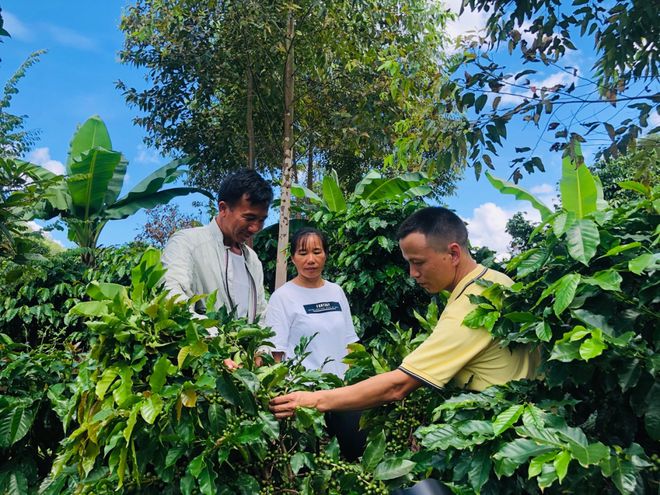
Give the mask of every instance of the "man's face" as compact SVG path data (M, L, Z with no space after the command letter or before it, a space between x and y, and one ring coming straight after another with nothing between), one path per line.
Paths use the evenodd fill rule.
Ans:
M404 257L409 264L409 274L423 288L430 293L437 293L446 289L452 290L455 283L457 264L454 247L459 247L455 244L449 244L447 252L439 252L428 244L426 235L418 232L413 232L399 241L400 248Z
M225 239L225 243L229 244L234 243L238 244L246 242L251 237L262 229L265 220L268 214L268 207L264 205L254 205L249 202L247 194L244 194L239 201L232 207L223 201L219 201L218 223Z

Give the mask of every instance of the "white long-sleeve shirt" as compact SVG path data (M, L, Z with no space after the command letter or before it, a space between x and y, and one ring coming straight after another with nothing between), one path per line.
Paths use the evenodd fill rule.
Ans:
M179 231L170 238L162 253L162 262L167 271L164 284L172 296L177 294L186 299L196 295L207 294L217 290L216 309L225 306L228 310L235 308L244 295L238 294L233 264L229 258L229 247L224 244L222 232L214 219L208 225ZM241 249L249 281L249 292L246 306L248 314L241 314L237 316L247 316L250 323L263 314L266 304L263 282L263 270L262 265L255 252L243 243ZM206 311L206 299L202 299L195 304L195 312L203 316Z

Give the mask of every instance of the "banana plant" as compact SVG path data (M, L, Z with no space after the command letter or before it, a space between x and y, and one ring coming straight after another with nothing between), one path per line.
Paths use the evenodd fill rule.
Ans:
M126 218L143 208L150 208L167 203L175 197L197 192L212 198L210 192L197 188L187 187L161 188L166 184L172 183L185 172L180 168L188 162L184 159L171 161L148 176L135 186L126 196L119 198L128 164L122 153L113 150L109 134L104 122L97 116L93 116L77 129L72 139L66 163L66 175L64 180L47 189L37 218L48 219L59 216L68 228L68 239L85 249L83 257L87 263L92 263L100 234L108 221Z
M425 196L431 192L431 188L427 185L428 179L427 175L423 173L408 173L393 177L386 177L374 170L368 172L362 180L356 185L352 194L346 199L340 188L338 177L335 171L331 170L329 174L324 177L321 186L322 192L321 197L313 191L301 185L293 185L291 191L293 195L299 198L305 198L333 212L340 212L346 210L348 203L362 201L376 201Z
M600 241L598 225L606 214L607 203L603 196L603 188L599 178L591 174L584 162L579 142L571 142L562 159L562 176L559 182L562 207L559 211L553 212L532 194L519 186L498 178L486 171L486 175L491 184L502 193L514 195L517 199L529 201L540 214L543 222L532 232L532 237L546 225L551 225L558 238L565 234L569 255L586 266L595 254Z

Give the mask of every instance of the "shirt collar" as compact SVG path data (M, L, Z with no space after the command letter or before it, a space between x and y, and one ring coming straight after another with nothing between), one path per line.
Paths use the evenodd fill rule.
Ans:
M475 268L459 281L457 285L451 293L449 298L446 304L449 304L458 298L463 292L467 286L471 283L483 273L487 270L481 264L477 264Z

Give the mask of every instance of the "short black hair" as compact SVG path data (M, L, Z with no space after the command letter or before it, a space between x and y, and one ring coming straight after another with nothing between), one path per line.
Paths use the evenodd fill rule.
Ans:
M424 234L425 236L434 238L442 244L447 245L453 242L457 243L462 248L467 251L468 249L468 233L464 222L455 213L448 209L443 207L428 207L417 211L408 217L400 226L397 232L397 239L400 240L413 233L418 232Z
M315 228L309 227L303 227L294 233L291 238L290 249L290 255L293 256L298 249L305 246L301 244L309 237L315 235L320 238L323 250L327 257L329 251L328 244L327 240L324 234L319 230Z
M220 185L218 192L218 202L223 201L230 207L235 206L246 193L247 199L251 205L269 206L273 199L273 193L272 186L258 173L254 170L250 169L242 169L227 176Z

